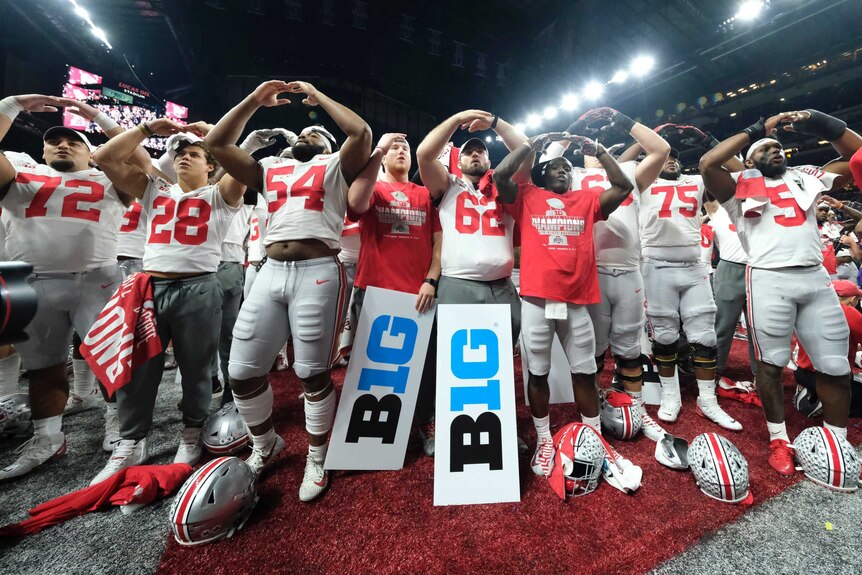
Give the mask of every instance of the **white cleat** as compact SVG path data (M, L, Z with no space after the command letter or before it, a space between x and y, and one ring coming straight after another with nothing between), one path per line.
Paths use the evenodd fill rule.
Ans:
M277 434L276 438L272 445L264 449L253 447L251 456L245 461L249 466L257 477L259 478L262 472L281 452L285 446L284 440Z
M36 434L16 449L15 453L21 455L17 460L0 471L0 481L23 476L46 462L62 457L66 452L65 434L61 433L49 435Z
M122 469L133 466L145 463L149 458L147 447L147 440L144 438L140 440L121 440L114 449L110 457L108 462L101 472L94 477L89 485L94 485L106 480Z
M678 418L681 408L681 399L677 396L667 396L663 394L661 401L660 407L657 413L659 419L667 423L674 423Z
M64 416L68 416L97 408L99 407L100 395L97 389L94 389L93 392L84 396L79 396L74 394L70 394L64 409Z
M201 434L202 428L188 427L183 429L181 437L181 441L174 459L174 463L185 463L193 467L202 457L203 451Z
M103 450L107 452L113 452L114 449L122 439L119 430L119 425L118 416L116 410L106 410L105 417L105 431L102 446Z
M654 419L645 412L641 412L642 426L641 428L645 436L652 441L657 442L663 438L666 432Z
M328 471L324 470L323 463L318 463L308 454L303 478L299 490L299 499L304 502L309 502L315 499L325 492L329 486L330 480L330 475Z
M547 437L540 439L533 457L531 460L531 468L536 475L549 477L553 469L554 463L555 449L551 438Z
M702 400L699 396L697 399L696 413L701 416L707 418L725 429L736 431L742 430L742 425L725 412L718 404L717 399L707 400Z

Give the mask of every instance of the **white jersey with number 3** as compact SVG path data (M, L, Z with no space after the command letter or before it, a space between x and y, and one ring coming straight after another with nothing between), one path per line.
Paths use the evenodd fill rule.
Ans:
M147 238L142 267L147 271L178 273L205 273L217 271L221 256L221 246L232 220L241 207L230 207L222 198L218 184L205 186L185 194L179 185L158 178L151 180L141 202L148 221Z
M116 264L117 252L117 236L125 208L113 185L104 173L92 168L76 172L60 172L48 166L13 156L10 160L16 171L16 176L2 202L7 233L6 254L9 259L30 263L37 273L58 273L79 272Z
M146 242L146 218L143 214L143 208L139 201L135 201L126 211L123 217L122 224L119 230L117 255L142 260Z
M269 157L260 161L264 174L264 192L267 200L270 217L266 232L265 245L287 240L313 239L320 240L332 249L340 248L342 228L346 212L348 186L341 172L339 154L320 154L306 162L285 158Z
M668 261L697 261L700 256L701 228L701 209L703 200L704 188L702 177L694 175L681 175L677 180L658 179L641 194L640 223L640 232L643 256Z
M823 261L822 244L816 218L817 201L811 201L806 210L801 208L790 186L796 186L800 191L800 196L806 196L810 199L831 189L833 181L837 176L814 166L803 166L788 169L783 178L764 178L769 200L757 212L743 213L744 202L734 197L722 204L736 226L740 240L749 257L749 265L754 268L776 269L776 268L820 265ZM735 180L739 177L739 173L731 174Z

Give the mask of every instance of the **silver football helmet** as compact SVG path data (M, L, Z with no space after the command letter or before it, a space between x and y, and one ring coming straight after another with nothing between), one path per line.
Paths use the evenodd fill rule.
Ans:
M619 439L631 439L641 431L642 421L640 410L634 403L631 397L626 393L613 390L609 390L601 395L601 409L600 413L602 429Z
M202 439L204 447L210 452L217 455L228 455L236 453L248 444L250 440L250 435L244 420L233 402L228 402L208 419L203 432Z
M589 425L576 421L561 428L554 437L554 443L556 447L555 465L548 480L552 488L561 499L589 494L596 489L601 476L606 452L604 445L597 431Z
M16 393L0 397L0 435L5 436L25 436L31 434L33 430L33 425L31 419L31 414L28 395L24 393Z
M748 466L746 460L736 447L727 439L715 433L700 434L694 439L688 449L688 462L697 484L705 494L715 499L731 503L738 503L750 500Z
M822 486L841 492L853 492L857 490L860 473L860 462L856 452L846 439L837 435L831 430L818 426L807 428L801 432L793 443L796 453L796 458L802 468L806 478Z

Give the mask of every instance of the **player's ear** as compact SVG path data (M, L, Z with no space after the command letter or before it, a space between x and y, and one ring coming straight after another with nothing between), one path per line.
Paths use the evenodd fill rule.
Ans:
M744 164L746 168L752 168L754 167L754 163L753 159L749 159L751 158L744 160Z

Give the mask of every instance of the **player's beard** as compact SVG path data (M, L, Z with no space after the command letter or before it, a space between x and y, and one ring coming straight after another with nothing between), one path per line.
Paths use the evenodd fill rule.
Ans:
M779 164L774 164L768 160L755 161L755 167L767 178L777 178L784 174L787 169L787 163L786 158L782 157L782 162Z
M678 171L674 172L662 171L659 176L661 179L670 180L675 180L679 178L680 176L680 172Z
M480 163L476 164L471 163L467 165L467 167L462 169L462 174L471 176L478 177L484 176L488 169Z
M306 162L312 159L314 156L325 153L326 149L321 145L315 145L307 143L296 143L291 149L294 158L301 162Z
M55 160L50 163L50 167L57 171L64 172L70 172L75 166L75 162L71 160Z

